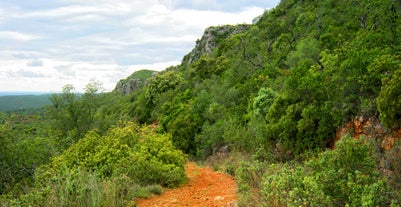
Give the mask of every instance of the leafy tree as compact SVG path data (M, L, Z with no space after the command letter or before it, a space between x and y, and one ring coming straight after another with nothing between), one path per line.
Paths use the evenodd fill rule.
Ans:
M195 104L193 99L190 99L192 95L192 91L188 89L182 93L176 95L171 101L164 104L162 108L163 109L162 114L160 118L162 129L165 132L171 133L173 142L176 147L182 150L186 153L194 154L195 147L194 136L199 132L201 125L201 119L195 111L194 113Z
M399 69L392 75L391 79L385 79L384 84L377 99L377 103L381 121L388 127L392 129L397 129L401 127L401 70Z
M171 100L174 95L173 91L180 91L178 87L183 84L184 80L180 73L173 70L170 70L163 73L161 73L149 79L149 83L145 87L137 96L133 103L135 107L133 109L131 114L136 117L141 123L154 121L162 109L161 109L164 103Z
M63 87L63 92L60 94L53 94L50 98L52 105L48 107L48 113L50 117L54 119L56 129L60 130L64 136L72 140L67 140L67 145L68 145L76 141L86 133L90 129L93 127L95 117L96 113L100 106L101 98L101 84L98 82L91 82L86 86L85 91L83 95L78 94L75 89L72 85L67 85Z
M79 112L80 108L77 103L78 95L74 93L75 88L71 85L67 85L62 88L63 93L59 95L53 94L50 98L52 105L48 108L49 114L52 118L56 120L56 126L63 132L66 136L70 130L76 129L77 132L79 128L78 118L80 114Z
M100 107L102 103L104 96L102 83L97 81L92 81L85 86L85 91L81 98L82 105L83 109L82 109L85 116L81 122L80 125L86 126L86 129L83 129L84 133L85 132L92 128L95 122L96 114L97 116L97 111Z
M307 38L299 41L297 45L295 50L289 53L287 57L288 61L288 64L291 68L300 65L305 68L309 68L313 65L317 63L319 63L319 58L320 53L319 48L319 42L315 39L311 38Z

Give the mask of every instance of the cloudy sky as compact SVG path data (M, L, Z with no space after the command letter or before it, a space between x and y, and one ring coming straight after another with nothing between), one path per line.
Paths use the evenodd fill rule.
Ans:
M262 14L265 9L270 9L276 6L280 0L0 0L0 91L35 91L58 92L65 84L73 84L78 91L82 90L86 84L93 80L101 82L106 91L112 90L118 80L126 77L136 70L144 68L157 70L161 70L171 65L179 64L183 56L193 49L196 40L200 38L205 28L214 25L218 25L242 23L251 23L254 18Z

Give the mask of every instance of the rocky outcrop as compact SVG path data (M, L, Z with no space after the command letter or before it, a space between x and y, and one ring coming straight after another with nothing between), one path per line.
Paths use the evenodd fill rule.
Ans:
M376 117L372 117L368 118L364 116L358 116L348 122L342 127L337 130L335 140L334 138L333 143L330 143L330 148L334 148L335 142L336 142L348 134L354 138L359 138L362 136L370 138L374 138L380 143L380 147L384 150L388 151L392 150L396 146L400 146L401 142L401 129L392 132L385 128Z
M241 33L249 29L250 25L244 24L234 25L215 26L207 28L204 33L200 40L197 40L195 48L188 54L183 58L182 63L184 65L190 64L194 62L199 59L202 55L206 55L211 53L218 45L221 41L231 36L236 34Z
M359 138L361 135L367 137L384 137L386 133L386 131L384 127L377 118L374 117L368 118L364 116L357 116L349 122L345 124L345 126L337 130L336 136L336 140L340 139L347 134L349 134L355 138Z
M149 78L157 74L157 72L156 71L146 70L141 70L135 72L125 79L121 79L116 85L114 91L121 94L126 95L136 91L142 88L146 85Z
M138 79L131 79L127 80L125 79L121 79L117 84L114 91L115 91L124 95L130 94L131 93L140 89L145 85L145 81Z
M215 26L207 28L204 33L200 40L199 39L196 41L196 45L192 51L185 56L182 61L182 65L190 64L198 60L201 56L210 54L217 47L221 41L228 38L233 35L244 32L249 29L250 25L244 24L234 25ZM114 91L121 94L126 95L136 91L144 87L147 83L147 79L158 73L150 70L141 70L134 73L125 79L120 80L116 85Z

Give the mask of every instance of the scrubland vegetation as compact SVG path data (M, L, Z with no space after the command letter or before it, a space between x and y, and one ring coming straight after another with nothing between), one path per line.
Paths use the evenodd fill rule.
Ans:
M243 32L223 38L216 35L217 48L189 63L185 57L181 65L171 67L149 79L144 87L128 95L113 93L101 93L97 83L89 83L84 94L78 96L71 85L64 86L62 94L52 95L50 106L35 114L13 113L2 113L0 117L0 153L1 205L6 206L119 206L134 205L131 199L161 193L162 187L175 187L185 183L184 164L188 158L212 164L215 169L224 170L236 177L241 206L401 206L401 145L395 140L389 148L382 145L383 140L388 137L399 138L401 123L401 2L393 0L378 1L358 0L353 1L337 0L311 1L282 0L276 8L266 11L256 22ZM357 132L351 128L339 138L338 131L357 118L371 120L370 131ZM219 148L229 146L230 154L218 155Z

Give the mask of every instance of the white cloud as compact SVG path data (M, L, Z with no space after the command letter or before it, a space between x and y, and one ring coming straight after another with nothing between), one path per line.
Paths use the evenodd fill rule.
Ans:
M96 80L102 82L106 90L113 90L117 81L128 76L137 70L144 69L148 69L160 71L170 66L179 64L179 61L157 62L150 64L141 64L122 66L115 64L101 64L86 62L74 62L59 60L47 59L41 60L42 65L41 67L28 65L33 61L28 59L24 62L16 59L17 60L0 60L0 79L2 83L0 87L0 91L13 91L17 90L22 91L60 91L63 86L67 84L73 84L78 91L82 91L91 80Z
M25 0L17 0L10 2L0 2L0 25L3 29L0 33L0 44L4 44L0 49L0 90L59 90L65 84L75 84L77 89L81 89L92 79L101 81L106 89L112 90L119 79L126 77L136 70L144 68L161 70L169 66L178 64L186 53L190 52L195 44L196 39L200 38L204 30L209 26L250 22L255 17L261 14L265 8L260 7L265 1L255 0L251 1L205 0L201 1L197 0L146 0L63 0L53 1L47 5L42 2L39 6L30 3Z
M91 15L96 16L111 15L115 15L125 9L116 5L104 5L98 4L100 5L88 5L90 6L82 5L78 5L64 6L57 8L45 10L41 10L28 13L24 13L20 12L16 17L23 18L73 18L83 16ZM65 19L68 21L70 19Z
M195 7L205 9L210 9L217 8L218 6L217 2L215 1L217 0L192 0L192 3Z
M27 66L34 67L39 67L43 66L43 60L37 59L33 59L35 60L28 61Z
M41 37L33 35L32 35L19 32L13 31L0 31L0 40L5 40L22 41L29 41L33 40L38 39Z
M36 79L37 78L44 78L48 77L48 74L40 73L42 72L38 71L31 70L22 69L18 71L17 72L15 75L20 78Z
M176 11L173 15L174 20L180 23L185 27L192 27L196 26L198 29L202 29L202 31L207 27L215 25L233 24L244 23L251 23L253 18L263 13L264 9L256 7L247 7L237 13L225 12L215 11L193 10L188 10L188 9Z

